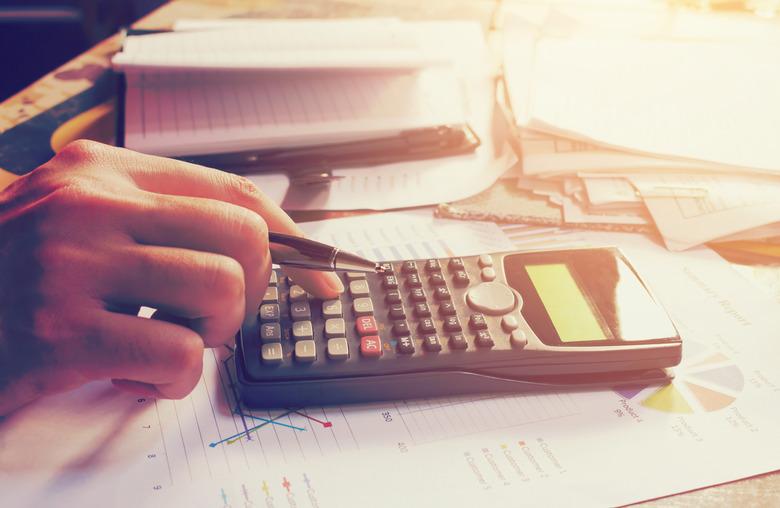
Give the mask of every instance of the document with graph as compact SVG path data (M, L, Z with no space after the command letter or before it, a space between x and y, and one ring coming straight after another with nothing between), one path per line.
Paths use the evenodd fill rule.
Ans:
M490 251L543 249L608 244L621 246L668 310L684 341L683 359L671 384L614 389L395 401L352 406L302 407L256 410L243 406L238 397L231 349L223 348L206 351L202 380L192 394L181 400L152 400L117 391L108 383L95 383L69 393L38 401L0 420L0 485L5 505L21 508L43 506L196 507L253 506L348 508L411 506L517 506L518 501L535 506L616 506L659 497L779 469L780 375L777 370L780 307L713 253L703 248L673 254L641 236L563 231L550 228L437 219L425 210L348 218L303 225L308 235L363 255L384 259L440 257Z

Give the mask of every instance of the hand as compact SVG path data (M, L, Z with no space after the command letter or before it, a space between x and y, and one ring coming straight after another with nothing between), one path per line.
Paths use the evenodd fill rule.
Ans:
M246 178L178 161L150 156L82 140L71 144L49 162L13 183L0 196L0 415L39 396L68 390L90 381L112 379L117 387L149 396L181 398L196 386L202 372L203 348L231 343L245 316L259 305L270 277L271 263L267 242L268 229L289 234L302 234L290 219ZM344 289L334 273L289 269L289 274L310 293L322 298L333 298ZM139 306L149 306L189 321L189 326L136 316Z

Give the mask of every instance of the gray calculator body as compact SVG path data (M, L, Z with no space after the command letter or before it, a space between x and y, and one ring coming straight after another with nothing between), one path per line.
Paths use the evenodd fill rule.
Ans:
M581 388L667 381L681 357L681 339L666 312L623 254L613 247L529 252L513 252L455 258L409 260L385 263L386 273L339 273L347 290L336 300L315 300L277 269L255 318L248 321L237 335L236 368L242 400L251 407L280 407L335 404L469 394Z

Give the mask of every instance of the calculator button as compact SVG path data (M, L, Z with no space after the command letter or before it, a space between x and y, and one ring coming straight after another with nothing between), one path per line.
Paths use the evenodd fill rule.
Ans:
M527 336L525 332L519 329L511 331L510 338L510 342L513 347L522 348L526 346L528 342Z
M397 337L397 349L399 353L404 354L411 354L415 352L414 344L411 337L407 336Z
M427 334L435 332L436 330L435 322L430 318L422 318L419 322L418 329L421 334Z
M277 304L265 304L260 306L258 313L258 318L263 322L276 321L280 321L280 306Z
M457 314L457 309L455 305L452 301L442 301L439 306L439 314L442 316L453 316Z
M434 293L434 299L438 301L451 300L451 294L448 288L444 287L436 287Z
M437 352L442 350L442 345L440 340L438 336L434 334L424 335L423 346L426 351Z
M435 259L430 259L425 262L425 271L429 273L437 272L441 272L441 266L439 260Z
M291 302L303 301L307 299L307 294L305 290L301 286L297 285L292 285L289 289L289 298Z
M308 301L298 301L300 302L295 302L290 305L290 316L293 321L310 320L311 318L311 310L310 305Z
M484 255L480 255L478 259L478 263L481 268L489 267L493 266L493 260L492 256L487 254L482 254Z
M448 269L451 271L465 270L465 266L464 262L462 258L451 258L448 262Z
M519 327L519 323L517 317L513 315L507 315L502 318L501 325L503 330L507 332L511 332Z
M340 300L327 300L322 303L322 315L324 319L343 317L342 304Z
M302 340L295 343L295 347L294 352L296 360L301 362L310 363L316 361L316 351L315 342L312 340Z
M361 342L360 349L362 356L371 357L377 357L381 356L382 352L381 347L381 339L377 336L366 336L361 338Z
M266 323L261 324L259 332L261 341L264 343L275 342L281 341L282 335L281 327L280 323L276 322Z
M380 267L387 273L392 273L393 271L393 267L391 263L387 262L384 262L380 264Z
M441 272L435 272L430 274L429 281L430 285L435 287L442 286L446 285L446 280L444 276Z
M464 287L469 285L470 281L468 274L464 271L458 271L453 274L452 281L456 287Z
M458 332L462 330L462 326L457 316L447 316L444 321L444 330L448 332Z
M415 273L411 274L409 274L406 279L407 285L409 287L422 287L422 281L419 274Z
M371 299L367 297L360 297L362 298L357 298L353 301L352 306L356 316L362 316L369 315L373 314L374 310L373 303Z
M497 282L487 282L475 286L469 289L466 295L466 301L471 308L489 315L500 315L505 314L515 308L517 302L515 295L508 286Z
M385 301L390 304L401 303L402 299L401 296L400 291L396 290L390 290L392 291L387 291L385 294Z
M272 270L269 280L269 286L276 286L278 283L278 277L277 272Z
M383 276L382 285L384 289L398 289L398 282L396 276L392 275Z
M325 335L327 338L342 337L346 336L346 328L344 319L338 318L333 318L325 320Z
M421 288L412 288L410 291L410 300L413 302L426 302L427 298L423 289Z
M394 304L389 307L389 317L394 320L405 319L406 315L403 305L399 304Z
M480 347L489 348L493 347L494 343L491 334L486 330L481 330L476 333L475 340L475 344Z
M411 260L402 262L401 269L402 273L409 274L414 274L418 273L418 268L415 260Z
M409 335L410 332L408 323L403 320L398 320L393 322L392 331L393 336L397 337L402 336Z
M328 340L327 345L327 354L330 359L335 360L346 360L349 356L348 344L347 339L343 337L333 338Z
M279 295L278 288L274 286L269 286L266 290L262 300L262 304L275 303L279 303Z
M347 281L363 280L367 279L365 273L361 272L347 272L346 275Z
M293 323L292 328L292 337L294 341L305 340L309 340L313 339L313 329L311 321L298 321Z
M354 298L368 296L370 293L368 282L364 279L365 280L354 280L349 283L349 291L350 295Z
M468 347L468 343L465 337L462 333L455 333L450 335L449 340L449 347L452 349L465 349Z
M496 278L496 274L495 270L491 267L487 267L482 269L481 273L481 277L482 281L486 282L490 282L495 280Z
M369 335L376 335L378 332L378 327L375 318L372 316L363 316L358 318L356 323L358 332L360 336Z
M261 356L263 363L268 364L280 364L283 359L283 352L281 343L277 342L272 343L268 343L263 345L261 349Z
M414 312L415 316L420 317L427 317L431 316L431 311L429 305L426 303L422 302L420 303L416 303L414 307Z
M469 319L469 327L474 330L480 330L487 329L488 325L484 315L480 314L472 314Z

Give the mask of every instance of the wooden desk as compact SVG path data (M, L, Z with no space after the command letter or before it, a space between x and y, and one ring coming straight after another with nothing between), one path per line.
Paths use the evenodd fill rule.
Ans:
M487 0L443 0L422 2L413 0L174 0L137 23L137 28L167 28L177 18L250 17L348 17L393 15L408 19L477 19L487 28L495 2ZM45 114L61 103L89 89L109 68L109 56L118 49L119 39L115 36L99 44L60 68L55 70L13 97L0 104L0 133ZM645 506L696 507L704 506L780 506L780 471L769 474L644 503ZM88 121L71 129L69 135L81 134L85 137L111 142L111 135L104 130L89 130L96 122L112 122L111 102L93 111ZM780 265L760 266L751 268L780 301ZM0 168L0 189L17 176ZM53 153L50 145L41 147L41 152Z

